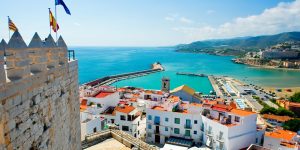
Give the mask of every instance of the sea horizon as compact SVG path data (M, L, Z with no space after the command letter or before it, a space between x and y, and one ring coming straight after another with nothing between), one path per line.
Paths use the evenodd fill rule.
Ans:
M184 84L192 87L197 91L208 94L212 89L208 78L198 77L177 76L175 72L182 72L203 73L209 75L213 75L228 76L236 78L244 82L266 87L274 87L278 88L293 87L298 87L300 83L300 79L296 78L300 75L300 71L293 71L281 70L258 68L254 68L250 66L230 62L233 56L218 56L205 54L185 53L174 52L175 48L165 47L101 47L84 47L69 47L75 50L77 59L79 60L79 76L80 84L94 80L106 76L142 70L149 69L151 64L155 62L161 62L166 71L149 75L132 79L125 80L114 83L113 86L132 86L150 89L160 89L160 81L162 77L169 77L171 80L171 89Z

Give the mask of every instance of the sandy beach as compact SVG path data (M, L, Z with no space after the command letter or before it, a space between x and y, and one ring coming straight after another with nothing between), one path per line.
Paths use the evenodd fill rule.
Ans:
M267 87L263 87L267 93L269 91L275 92L275 93L278 97L282 97L284 98L292 96L295 92L300 92L300 87L295 87L281 88ZM283 91L279 92L275 89L280 89ZM289 88L291 91L292 92L287 91Z

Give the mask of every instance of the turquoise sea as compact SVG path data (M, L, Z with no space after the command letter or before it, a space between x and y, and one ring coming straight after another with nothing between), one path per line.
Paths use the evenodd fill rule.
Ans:
M171 89L184 84L185 84L195 89L200 92L208 93L212 88L207 78L203 77L193 77L176 75L176 72L188 72L218 75L225 75L237 78L245 82L257 84L262 86L291 87L300 86L300 71L291 71L262 69L254 68L244 65L231 63L232 56L216 56L204 54L182 53L174 52L174 48L162 48L148 47L144 48L132 47L72 47L69 49L75 49L76 57L79 61L79 76L80 84L105 76L142 70L149 69L151 64L157 61L161 62L164 67L165 67L166 71L149 75L143 77L126 80L115 83L114 85L118 87L125 86L130 86L141 87L149 89L160 89L161 85L161 77L169 77L171 80Z

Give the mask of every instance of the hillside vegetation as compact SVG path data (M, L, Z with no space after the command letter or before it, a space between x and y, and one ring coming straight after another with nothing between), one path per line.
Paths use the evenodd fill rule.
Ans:
M259 49L265 48L280 43L288 41L300 41L300 32L284 32L286 33L282 33L274 35L259 36L253 37L245 37L229 39L215 40L198 41L190 43L191 44L183 44L179 45L176 47L176 51L181 52L191 52L195 53L199 52L212 54L225 55L241 55L249 51L256 51Z

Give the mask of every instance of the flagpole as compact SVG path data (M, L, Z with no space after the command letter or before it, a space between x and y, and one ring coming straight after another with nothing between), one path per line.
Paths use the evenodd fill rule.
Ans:
M49 10L49 23L50 21L49 25L50 31L50 36L51 34L51 21L50 16L51 18L50 14L50 10L51 12L50 8L48 8Z
M10 34L9 21L9 16L7 16L8 18L8 26L9 36L8 40L10 40Z
M55 31L56 35L56 43L58 39L58 34L57 36L58 32L57 25L58 20L57 17L57 8L56 7L57 5L55 3L55 13L56 25L55 23L56 27L55 26L56 30L56 33Z

